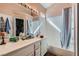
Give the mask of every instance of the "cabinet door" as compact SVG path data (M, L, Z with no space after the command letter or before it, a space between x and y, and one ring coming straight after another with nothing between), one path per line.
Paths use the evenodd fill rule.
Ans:
M41 42L41 56L45 55L45 54L47 51L47 45L48 47L46 40L47 39L43 39Z
M40 48L40 41L38 42L36 42L35 45L35 50Z
M35 56L40 56L40 41L38 42L36 42L35 45Z
M40 48L38 49L36 49L35 52L35 56L40 56Z
M20 49L10 53L5 56L24 56L33 55L34 51L34 44L30 45ZM32 54L31 55L31 53L32 53Z

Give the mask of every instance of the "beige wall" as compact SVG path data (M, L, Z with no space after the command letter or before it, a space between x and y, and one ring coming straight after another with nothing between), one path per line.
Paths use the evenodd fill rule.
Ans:
M63 7L64 8L68 8L73 6L72 5L71 3L56 3L58 4L54 4L48 8L47 9L46 14L50 16L57 16L61 14L62 12Z
M25 13L30 14L31 14L31 11L18 4L16 3L3 3L1 4L0 2L0 11L3 12L10 14L13 13L18 12L27 14Z
M6 22L6 18L8 17L10 22L11 29L11 33L15 34L13 33L15 33L14 30L14 24L15 26L14 22L14 18L20 18L26 20L30 17L32 17L30 15L30 11L29 11L17 4L0 4L0 17L1 15Z

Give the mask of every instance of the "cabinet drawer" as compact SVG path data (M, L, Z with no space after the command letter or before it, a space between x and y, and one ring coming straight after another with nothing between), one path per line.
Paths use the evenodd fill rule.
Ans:
M33 44L28 46L27 46L18 50L15 51L8 54L6 55L9 56L27 56L29 53L34 52L34 45Z
M40 42L36 42L35 45L35 49L41 48L40 47Z
M35 56L40 56L40 47L39 49L35 50Z

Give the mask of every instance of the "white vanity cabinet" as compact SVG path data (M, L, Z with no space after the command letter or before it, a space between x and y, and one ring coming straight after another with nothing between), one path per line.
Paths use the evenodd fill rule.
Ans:
M35 43L34 43L30 45L17 50L10 53L6 54L6 56L40 56L41 52L40 51L40 41Z
M35 38L22 41L24 40L20 40L17 42L16 43L10 42L5 45L1 45L0 48L0 56L41 56L42 53L43 55L43 52L41 52L46 50L44 48L43 43L41 46L41 42L45 39L38 38L40 37L37 37ZM3 50L3 48L4 48L4 49ZM43 49L44 49L44 50L43 50Z
M41 55L40 46L40 41L35 43L34 43L28 46L24 47L20 49L7 54L5 55L8 56L40 56Z
M27 46L17 50L10 53L6 54L6 56L34 56L34 44Z

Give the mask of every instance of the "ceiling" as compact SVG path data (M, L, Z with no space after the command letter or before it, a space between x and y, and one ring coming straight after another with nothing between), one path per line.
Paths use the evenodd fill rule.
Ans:
M53 4L55 3L40 3L44 8L48 8L49 7Z

